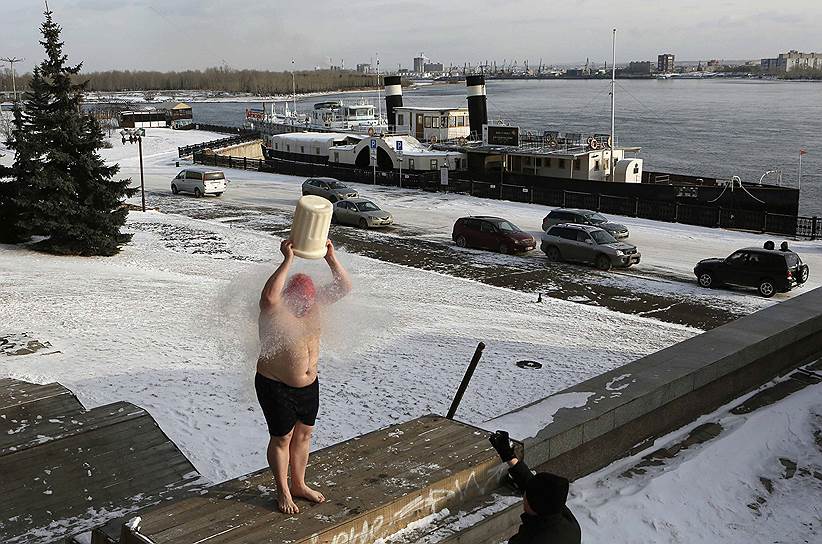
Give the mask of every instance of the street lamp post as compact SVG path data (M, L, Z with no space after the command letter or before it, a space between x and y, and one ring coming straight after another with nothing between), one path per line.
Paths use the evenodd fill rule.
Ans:
M142 144L142 136L138 134L137 137L139 156L140 176L142 199L142 211L145 212L146 210L145 196L144 177L143 167Z

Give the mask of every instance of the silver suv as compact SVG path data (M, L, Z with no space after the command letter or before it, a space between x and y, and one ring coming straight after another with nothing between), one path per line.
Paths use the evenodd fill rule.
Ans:
M302 185L302 195L316 195L327 199L333 203L345 199L358 197L358 193L344 184L337 180L332 178L308 178Z
M624 242L619 242L608 232L595 226L571 224L561 224L550 227L542 236L541 249L552 261L571 261L592 263L602 270L608 270L614 267L629 267L634 264L639 263L641 256L634 245Z

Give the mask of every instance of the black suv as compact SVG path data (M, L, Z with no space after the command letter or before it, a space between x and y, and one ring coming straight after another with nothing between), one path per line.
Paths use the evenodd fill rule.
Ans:
M709 288L724 284L751 287L756 287L760 295L771 298L776 292L786 292L805 283L809 275L809 267L801 261L797 254L791 251L771 250L760 248L744 248L734 252L725 259L713 258L700 261L693 270L701 287Z

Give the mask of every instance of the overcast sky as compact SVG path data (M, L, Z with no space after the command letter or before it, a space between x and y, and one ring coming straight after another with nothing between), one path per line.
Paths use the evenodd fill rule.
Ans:
M84 61L84 70L125 69L174 70L224 65L234 68L289 69L292 56L300 69L344 63L347 68L379 55L383 69L411 66L413 56L421 52L433 60L457 65L502 59L560 64L611 59L611 28L617 27L617 61L654 60L659 52L673 52L679 60L722 59L755 59L791 49L822 52L822 0L554 0L299 0L49 0L55 19L62 27L70 62ZM43 0L0 0L0 56L25 57L21 71L27 71L43 57L38 27L42 20Z

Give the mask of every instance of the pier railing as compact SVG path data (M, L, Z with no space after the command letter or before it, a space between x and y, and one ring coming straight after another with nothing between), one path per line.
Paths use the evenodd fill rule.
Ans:
M215 132L231 134L236 134L225 138L179 147L178 148L178 157L184 157L191 156L196 152L211 148L223 148L260 138L260 134L258 131L246 129L238 127L229 127L217 125L199 124L193 124L189 126L194 129Z
M439 172L403 172L401 180L397 171L377 171L375 175L372 169L365 169L333 166L325 163L309 163L277 159L270 160L222 156L195 151L192 156L195 163L211 166L246 169L308 177L323 176L356 183L374 183L386 186L461 193L477 197L545 205L588 209L611 214L667 222L710 227L735 229L814 239L822 238L822 218L779 214L769 212L687 204L594 193L461 179L451 179L447 185L441 185Z

